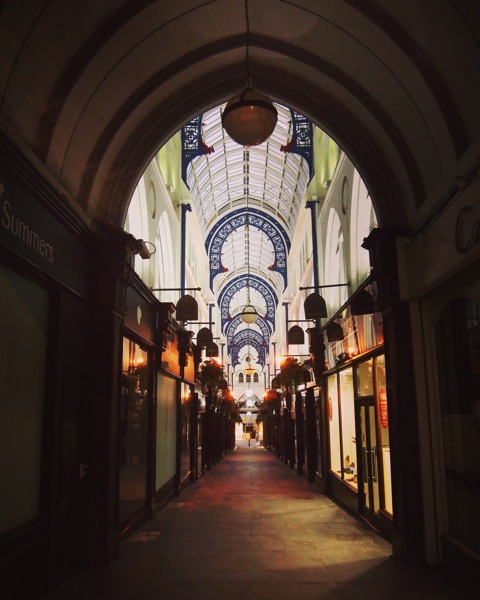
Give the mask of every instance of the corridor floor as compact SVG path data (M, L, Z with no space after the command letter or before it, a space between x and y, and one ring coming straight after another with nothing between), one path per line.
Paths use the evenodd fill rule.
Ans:
M290 599L381 600L418 599L443 600L468 597L458 591L457 596L438 572L412 568L392 557L390 544L320 493L319 489L253 441L251 446L241 441L236 450L225 457L194 484L188 487L122 544L120 559L108 569L80 574L46 597L50 600L68 599L149 600L277 600Z

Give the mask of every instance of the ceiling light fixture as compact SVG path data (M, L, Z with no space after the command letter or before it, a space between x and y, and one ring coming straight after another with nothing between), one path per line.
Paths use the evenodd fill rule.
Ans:
M243 322L249 325L255 323L258 317L257 309L251 304L250 297L249 272L249 224L248 201L249 192L248 187L248 150L244 149L244 165L246 181L246 200L245 235L246 266L247 270L247 304L244 308L240 316Z
M234 95L227 104L222 115L222 125L230 137L237 143L244 146L255 146L260 144L270 137L276 126L278 114L276 109L271 100L263 94L252 89L251 82L249 55L249 40L250 36L248 10L248 0L245 0L246 40L246 88L241 92Z
M250 346L250 339L249 341L250 330L247 331L247 336L248 352L246 358L247 365L245 369L245 374L247 375L251 375L255 373L255 369L251 363Z
M255 368L251 365L249 364L245 369L245 374L247 375L251 375L255 373Z

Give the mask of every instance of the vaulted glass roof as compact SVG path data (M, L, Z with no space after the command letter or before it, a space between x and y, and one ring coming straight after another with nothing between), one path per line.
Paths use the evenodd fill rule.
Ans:
M196 126L198 149L184 159L184 178L190 190L192 202L205 242L210 261L210 285L217 299L222 298L222 327L227 326L227 320L237 317L249 302L255 306L259 315L268 321L269 327L257 328L268 349L267 333L273 331L275 307L286 285L287 256L299 213L311 175L309 163L302 154L291 150L295 127L294 114L286 107L276 104L278 120L275 130L267 141L256 147L242 147L231 139L222 126L221 117L224 106L217 107L201 115L191 126ZM238 328L237 337L246 326L242 324ZM227 343L227 351L232 354L231 344Z
M190 162L187 172L187 180L201 228L206 238L213 224L227 212L245 206L247 195L250 207L260 208L272 214L283 225L291 238L309 178L308 164L300 155L282 151L292 137L292 116L289 109L277 104L278 120L275 130L269 139L261 145L248 148L242 147L232 140L222 127L221 116L224 106L216 107L201 116L201 131L203 143L214 151L200 156Z

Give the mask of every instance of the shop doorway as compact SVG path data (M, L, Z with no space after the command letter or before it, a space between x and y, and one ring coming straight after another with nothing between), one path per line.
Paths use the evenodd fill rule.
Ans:
M150 404L149 370L148 351L129 338L123 337L123 359L120 401L119 476L119 490L118 509L120 529L125 532L134 520L143 516L147 508L148 486L148 443Z
M380 507L379 465L378 464L378 449L376 429L376 418L374 397L358 399L357 410L357 454L360 458L358 477L360 512L368 520L372 519Z

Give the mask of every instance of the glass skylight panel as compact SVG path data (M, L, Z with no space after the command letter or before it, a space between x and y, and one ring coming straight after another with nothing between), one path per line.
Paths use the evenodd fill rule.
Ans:
M206 186L209 181L210 177L210 173L209 170L206 170L200 174L197 178L197 184L199 189L202 190Z
M233 177L237 177L243 175L243 164L233 164L229 165L228 170L229 180Z
M213 202L205 202L204 205L204 213L206 218L209 219L212 215L214 212L214 206ZM208 194L208 196L211 196L211 194Z

